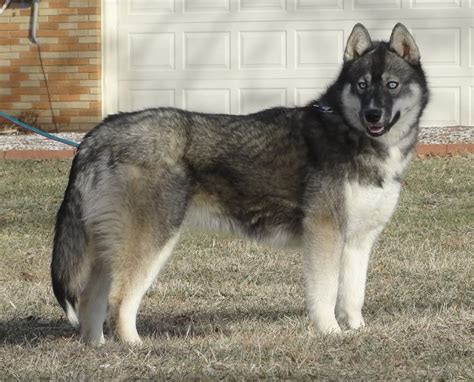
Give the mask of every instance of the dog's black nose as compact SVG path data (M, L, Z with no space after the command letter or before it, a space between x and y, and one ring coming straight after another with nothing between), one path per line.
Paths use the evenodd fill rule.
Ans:
M371 123L375 123L379 122L382 115L382 110L380 109L369 109L365 111L365 118L367 122Z

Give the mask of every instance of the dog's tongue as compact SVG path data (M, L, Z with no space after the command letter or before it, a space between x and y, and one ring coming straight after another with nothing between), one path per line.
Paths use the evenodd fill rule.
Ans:
M384 130L384 126L370 126L369 129L370 132L374 134L378 134L382 132Z

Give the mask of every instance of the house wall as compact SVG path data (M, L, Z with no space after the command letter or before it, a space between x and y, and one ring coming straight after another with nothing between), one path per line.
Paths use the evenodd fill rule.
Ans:
M96 124L102 118L101 101L101 17L100 0L41 0L40 5L37 35L39 44L32 43L29 37L32 6L28 0L15 0L0 16L0 110L17 117L23 112L28 111L38 113L40 128L51 131L86 131Z

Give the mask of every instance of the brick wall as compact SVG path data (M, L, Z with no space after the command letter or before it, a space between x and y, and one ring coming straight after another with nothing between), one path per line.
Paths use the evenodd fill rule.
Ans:
M29 40L32 8L27 0L13 0L9 8L0 17L0 110L18 117L22 112L31 111L38 113L40 127L50 131L87 131L101 119L101 44L100 0L41 0L40 5L37 34L39 46ZM0 0L1 6L5 0Z

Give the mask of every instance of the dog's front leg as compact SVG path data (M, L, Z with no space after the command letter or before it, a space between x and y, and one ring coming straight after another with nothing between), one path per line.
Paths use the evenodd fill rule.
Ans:
M331 216L319 216L317 217L307 218L305 224L305 268L306 300L310 316L319 331L326 334L331 333L339 333L341 330L336 320L335 313L335 308L337 297L341 254L343 246L343 243L336 219Z
M340 280L336 310L337 319L341 322L346 322L350 329L358 329L365 326L361 311L364 303L366 278L369 259L372 248L382 228L378 228L367 232L357 232L357 234L347 240L344 247L341 260Z

